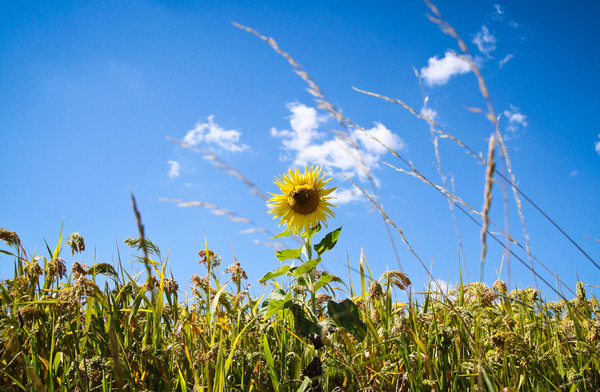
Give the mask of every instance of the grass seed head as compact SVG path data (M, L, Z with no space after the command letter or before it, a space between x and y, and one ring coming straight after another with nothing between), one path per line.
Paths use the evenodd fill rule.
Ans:
M321 306L325 303L326 303L332 299L332 296L328 294L324 293L319 293L317 294L316 295L316 299L317 305Z
M155 289L159 286L159 282L158 281L154 275L150 275L147 280L145 284L145 286L146 290L151 291Z
M6 242L9 246L18 247L20 244L20 239L16 233L16 232L3 228L0 228L0 240L2 240Z
M88 268L86 264L84 263L80 264L79 262L75 261L73 264L72 269L72 273L74 278L77 279L81 276L86 276L88 272Z
M73 256L75 252L79 253L84 251L85 249L85 245L84 238L77 232L73 232L68 238L66 242L66 244L70 245L71 251Z
M532 305L536 301L538 300L539 296L539 290L529 287L524 289L516 289L512 291L508 294L510 298L516 299L521 301L528 305Z
M30 282L34 283L37 282L40 276L43 275L43 270L41 266L35 261L34 261L28 266L27 271L27 275L30 281Z
M374 280L370 285L369 288L369 299L372 301L377 301L383 298L383 290L381 285L378 281Z
M208 268L207 261L210 263L210 268L218 267L220 265L221 259L213 250L208 249L208 251L204 249L203 249L198 252L198 256L202 259L199 260L199 264L205 264ZM207 256L208 253L208 258Z
M240 263L236 261L236 262L227 268L224 272L226 273L230 273L231 275L231 280L234 282L240 282L242 278L243 279L248 279L245 271L242 267L241 269Z
M48 263L46 267L46 274L51 277L52 280L56 278L61 279L66 277L66 268L64 260L61 258L57 257L52 259Z
M506 285L502 280L499 279L495 281L492 287L493 290L503 295L505 294L507 290L507 286Z
M170 294L176 294L179 288L179 286L177 282L173 279L169 278L165 278L164 283L164 291Z
M204 276L192 275L192 283L197 287L201 288L202 290L206 290L210 289L210 280L208 276Z
M576 295L577 299L581 301L585 301L586 299L585 287L583 283L584 282L578 281L576 285Z

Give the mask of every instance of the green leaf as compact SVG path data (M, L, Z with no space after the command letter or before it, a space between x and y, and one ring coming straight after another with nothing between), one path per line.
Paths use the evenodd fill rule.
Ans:
M322 259L320 258L316 258L318 259L313 259L306 262L301 265L294 270L293 274L294 276L298 276L306 273L310 271L316 267L321 261Z
M332 301L328 301L328 313L338 326L338 327L342 327L354 336L358 341L363 341L367 333L367 326L360 318L359 313L359 309L353 301L349 299L346 299L339 303Z
M280 238L284 237L287 237L291 235L290 231L287 229L282 232L278 234L271 238L274 239Z
M312 385L312 382L309 377L305 376L304 377L303 381L298 390L298 392L302 392L306 391L308 387ZM311 389L312 391L312 388Z
M130 237L126 239L125 238L124 243L130 248L134 248L138 250L142 249L145 245L149 254L153 254L160 257L160 250L157 245L154 244L150 239L146 238L142 241L137 237Z
M326 272L323 272L321 275L320 279L316 282L315 287L315 292L322 288L325 285L331 281L333 277Z
M290 270L291 266L289 265L284 265L274 270L269 272L262 277L259 281L259 283L264 283L265 281L273 279L282 275L286 273Z
M277 373L275 369L274 359L271 352L267 338L267 334L263 334L263 345L264 349L265 359L267 363L267 367L272 383L275 392L279 392L279 386L281 383L277 376Z
M276 251L276 255L278 259L278 260L283 261L287 260L292 259L300 258L301 252L301 248L296 248L298 249L287 249L279 251Z
M303 232L300 236L309 240L313 237L313 235L320 231L322 227L320 223L318 221L317 225L313 226L311 226L308 230Z
M282 308L288 301L291 301L291 292L287 293L280 289L275 289L271 293L264 301L259 312L259 317L267 319Z
M319 256L326 251L333 249L337 242L341 231L342 227L334 230L326 235L318 244L314 246L315 251L317 252Z
M111 276L118 279L118 275L113 266L107 263L97 263L90 267L88 271L89 275L97 275L101 274L102 275Z
M229 282L227 282L223 285L222 285L220 289L216 293L212 302L211 309L211 314L215 314L216 310L217 307L219 303L219 299L223 292L225 288ZM160 326L158 326L157 330L160 329Z

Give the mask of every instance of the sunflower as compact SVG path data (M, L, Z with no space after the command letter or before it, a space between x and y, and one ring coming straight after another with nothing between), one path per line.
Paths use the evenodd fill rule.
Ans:
M328 214L331 218L335 216L329 207L335 207L326 200L333 198L329 194L337 188L325 188L326 183L332 178L324 179L327 172L321 175L321 166L307 168L306 165L304 175L296 167L294 171L290 169L287 175L282 175L273 182L280 187L281 194L270 194L274 197L268 200L270 209L269 213L274 214L274 218L281 218L279 225L286 223L289 229L296 233L307 230L321 222L327 225Z

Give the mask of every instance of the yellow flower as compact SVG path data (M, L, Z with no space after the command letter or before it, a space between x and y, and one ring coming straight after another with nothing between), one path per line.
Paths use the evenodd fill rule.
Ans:
M296 167L294 171L289 170L288 175L282 175L273 182L280 187L281 194L270 194L274 197L268 200L270 209L269 213L274 214L274 218L281 218L279 224L286 223L289 229L296 233L307 230L321 221L326 225L328 216L332 217L336 216L329 207L335 207L326 200L333 198L329 194L337 188L325 188L326 183L332 178L324 179L326 172L321 176L321 167L306 167L303 175Z

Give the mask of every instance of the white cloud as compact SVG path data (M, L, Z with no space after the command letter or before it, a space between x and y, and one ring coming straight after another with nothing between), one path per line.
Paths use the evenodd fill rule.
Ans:
M519 108L515 107L512 104L510 110L505 110L503 113L505 117L506 117L508 121L508 125L506 126L506 130L514 133L521 127L525 127L528 125L527 121L526 116L519 112Z
M599 141L598 141L595 142L595 150L600 156L600 140ZM600 139L600 134L598 135L599 139Z
M421 115L425 117L435 121L436 118L438 114L435 110L428 107L423 107L420 112Z
M488 57L490 53L496 49L496 44L497 40L495 36L490 33L487 26L483 25L481 29L475 36L472 42L476 45L481 53Z
M436 56L429 58L427 67L421 68L420 73L421 76L429 86L442 85L447 83L452 76L459 74L464 74L470 72L471 68L468 62L461 58L454 51L446 51L444 56L441 60Z
M499 4L495 4L493 5L498 15L500 15L504 14L504 10L502 10L501 6Z
M339 188L330 194L336 199L332 200L333 204L338 205L348 204L349 203L363 198L363 194L358 189L354 188Z
M239 152L249 148L249 146L244 144L239 144L241 132L234 130L226 130L213 121L214 115L207 116L207 121L203 123L198 122L193 129L188 131L182 141L195 146L202 142L212 145L215 145L222 149L233 152Z
M285 148L289 150L300 150L311 144L314 139L318 139L321 135L318 131L319 126L327 121L327 117L319 116L316 109L299 103L291 103L286 106L292 113L289 118L292 131L285 130L279 131L274 128L270 130L271 135L275 137L280 137L284 139L283 143Z
M169 169L168 176L171 178L179 177L180 175L180 163L176 161L169 160L167 163L169 165Z
M574 170L570 173L569 174L570 177L574 177L578 175L579 173L579 171L578 170Z
M449 291L453 289L453 285L451 284L447 281L438 278L430 282L429 290L430 288L431 292L433 292L442 294L447 296L449 292Z
M389 150L387 148L398 149L402 149L404 145L403 141L398 136L394 134L382 124L378 122L376 122L374 127L366 131L368 132L359 131L353 132L356 137L363 145L368 152L378 155L382 155Z
M512 54L507 54L503 59L498 62L500 68L501 68L509 61L514 58L514 55Z
M287 105L291 112L290 121L291 130L278 130L272 127L270 131L271 136L282 139L282 144L285 154L283 158L291 160L295 166L312 165L322 165L326 170L336 174L343 174L349 177L358 176L362 181L366 178L365 173L376 167L380 157L388 151L386 146L395 150L402 150L405 146L401 138L394 134L381 123L375 123L372 128L364 131L356 129L350 131L349 140L344 140L339 137L335 137L329 132L321 132L317 129L326 122L327 117L319 116L315 109L299 103L294 103ZM337 191L338 203L343 203L358 199L361 195L356 191L348 190Z

